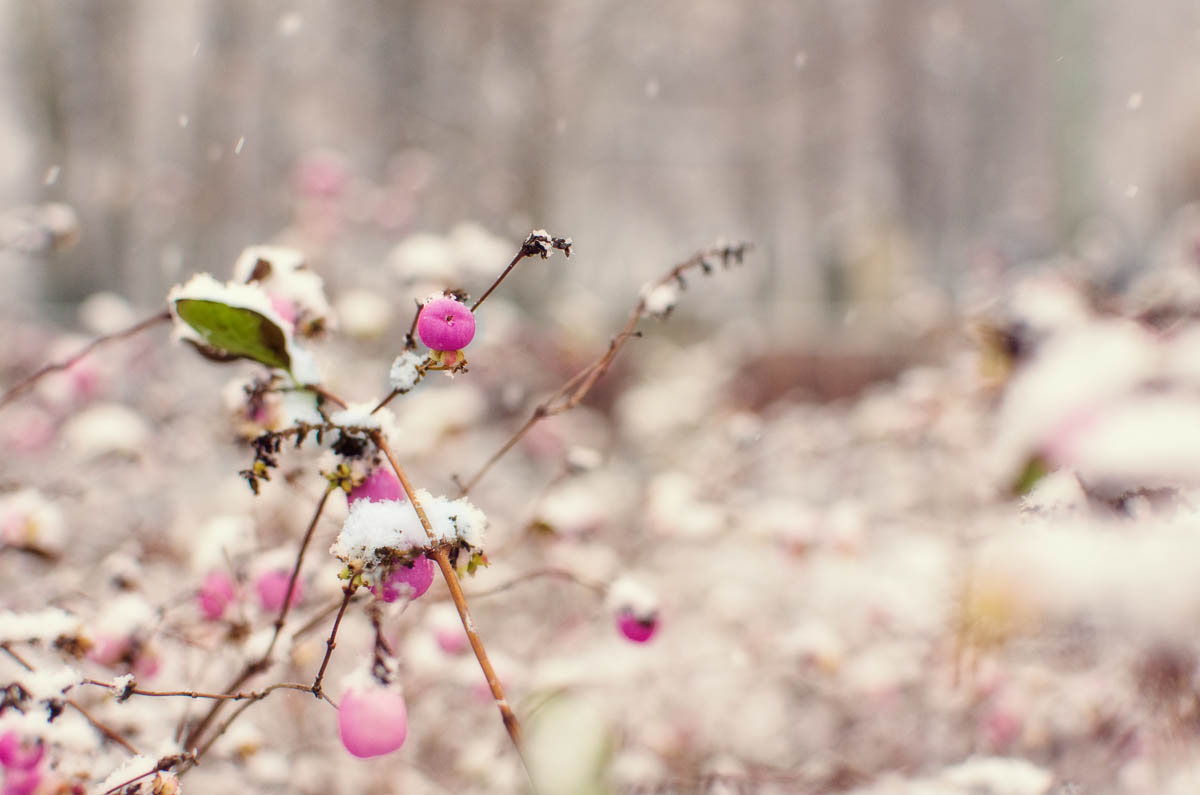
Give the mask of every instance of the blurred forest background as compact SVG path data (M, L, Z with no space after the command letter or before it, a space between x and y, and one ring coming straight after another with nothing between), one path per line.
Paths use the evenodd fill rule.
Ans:
M153 307L169 285L199 269L225 276L238 251L247 244L281 239L302 246L336 287L363 285L396 244L413 232L443 233L467 219L515 243L536 226L575 238L580 261L558 276L580 282L620 313L641 281L722 234L756 242L756 266L722 285L718 300L793 335L841 327L851 306L889 312L917 285L933 285L947 304L962 304L972 278L1066 251L1115 278L1136 268L1177 209L1200 196L1200 5L1190 0L1055 0L962 3L943 0L694 0L650 3L613 0L474 2L455 0L236 2L229 0L0 0L0 205L12 218L46 202L65 202L78 213L84 243L65 252L0 251L6 304L38 296L64 308L96 289L111 289ZM687 311L712 312L712 297Z

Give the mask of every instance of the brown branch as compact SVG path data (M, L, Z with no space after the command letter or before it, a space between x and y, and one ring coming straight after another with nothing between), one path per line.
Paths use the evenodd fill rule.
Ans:
M322 399L334 403L343 409L347 408L347 404L342 399L318 385L315 384L303 385L303 390L312 391Z
M148 690L134 687L122 689L114 684L92 679L85 679L82 683L108 689L118 693L118 696L133 695L149 697L184 697L192 699L204 699L233 701L252 700L259 700L275 689L293 689L307 692L311 691L311 686L299 683L278 683L262 690L230 693L210 693L191 690L176 690L172 691Z
M271 640L262 657L264 663L269 660L286 621L291 605L292 599L306 552L327 501L334 488L331 484L325 490L318 503L299 548L295 563L291 572L285 597L279 613L274 623L274 632Z
M674 282L684 284L683 275L690 270L700 267L706 274L712 270L714 260L725 266L740 264L750 246L746 243L715 246L700 251L672 268L656 280L647 285L625 324L611 341L607 350L598 358L577 372L535 407L531 417L460 488L458 496L464 496L478 484L479 480L539 422L548 417L563 413L576 407L607 372L616 357L629 339L639 335L637 327L641 319L647 314L646 295L654 288Z
M249 679L266 670L289 613L292 594L302 565L306 550L310 542L333 487L331 486L326 489L317 505L302 542L290 577L287 595L274 624L274 632L266 650L259 658L248 663L233 681L225 689L225 693L237 692ZM215 719L224 705L225 701L216 701L209 710L187 734L183 747L190 748L195 744L201 735Z
M135 747L118 732L100 721L90 714L86 709L73 699L66 699L65 703L79 712L83 718L109 740L120 745L135 756L141 752Z
M134 755L138 755L139 751L118 732L95 718L83 707L72 699L64 699L64 703L74 708L99 732L108 739L122 746ZM0 649L27 671L32 673L36 670L32 665L6 643L0 645Z
M122 330L94 339L73 355L65 359L44 365L9 388L0 398L0 409L31 387L38 381L49 374L67 369L80 361L100 346L110 342L130 337L158 323L171 320L169 309L164 309L154 315Z
M484 674L505 727L524 766L525 762L521 746L521 730L520 725L504 694L502 686L490 662L483 644L476 631L456 573L450 563L447 550L439 545L431 554L438 565L457 609L462 623L478 662ZM376 446L384 453L397 476L424 529L431 540L436 538L432 526L405 473L379 431L370 434Z
M103 795L110 795L121 791L140 780L156 774L161 771L165 771L177 765L181 765L181 773L187 770L189 766L195 766L195 758L192 754L185 752L180 754L165 757L158 760L153 769L126 780L104 791Z
M346 610L352 599L357 586L353 576L343 588L344 596L332 627L330 635L326 642L327 647L322 661L313 683L309 689L315 697L320 698L325 697L322 687L322 682L336 644L336 638L341 622Z
M506 268L494 281L478 300L470 308L473 314L485 300L490 296L522 259L535 256L547 258L554 249L562 250L566 256L570 257L572 243L570 238L554 238L544 233L539 234L535 231L529 235L523 243L521 248Z
M0 651L2 651L15 661L26 670L32 672L35 670L29 662L11 648L9 644L5 643L0 645Z
M420 300L414 299L415 308L412 320L409 329L405 336L404 349L410 351L416 349L416 331L417 325L423 305Z
M281 682L251 693L241 694L244 698L236 699L242 702L226 720L220 724L210 737L191 754L188 759L184 760L180 771L181 775L197 765L199 760L228 729L236 719L252 705L261 701L277 690L286 689L304 692L311 692L311 687L300 683ZM330 699L322 694L322 698L336 708L336 704ZM216 703L223 704L232 699L225 699Z
M509 590L517 586L539 578L553 578L566 580L592 591L602 597L607 593L607 586L582 579L570 571L559 569L542 569L529 572L506 583L484 590L469 594L470 598L474 599L492 596Z
M293 637L298 637L311 631L328 617L338 611L342 603L342 599L338 599L312 618L293 633ZM358 597L357 592L354 598Z

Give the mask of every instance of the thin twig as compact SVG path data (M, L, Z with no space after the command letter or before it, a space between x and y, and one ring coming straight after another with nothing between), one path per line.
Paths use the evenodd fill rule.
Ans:
M509 590L517 586L531 581L535 579L548 577L566 580L592 591L603 597L607 592L607 587L602 584L587 581L569 571L561 569L542 569L532 571L503 584L484 590L471 593L468 597L475 599L492 596Z
M523 242L521 248L506 268L494 281L478 300L470 308L473 314L485 300L490 296L522 259L537 256L548 258L553 250L557 249L563 252L565 256L570 257L572 244L571 238L555 238L547 234L542 230L535 230Z
M165 771L177 765L181 765L181 773L196 763L193 755L187 752L160 758L153 769L126 780L104 791L103 795L110 795L122 791L127 787L143 779L156 774L161 771Z
M261 701L275 691L283 689L294 690L304 692L311 692L311 687L300 683L282 682L265 687L261 690L243 694L244 698L236 699L242 702L227 719L223 721L207 740L197 748L190 758L184 761L180 771L181 775L197 765L199 760L228 729L241 714L252 705ZM322 694L321 697L333 707L338 707L331 699ZM225 700L217 703L225 703Z
M95 728L108 739L120 745L136 756L140 752L118 732L100 721L93 716L83 707L72 699L64 699L64 703L74 708ZM6 643L0 645L0 649L27 671L32 673L36 669Z
M311 631L324 621L324 619L338 611L342 603L342 599L338 599L312 618L293 633L293 637L299 637ZM356 593L352 601L360 595Z
M527 256L525 252L525 247L523 246L500 275L498 276L482 295L470 308L473 314L478 308L492 293L516 266L519 262Z
M594 361L577 372L534 408L531 416L460 488L458 496L464 496L472 490L489 470L505 455L539 422L548 417L563 413L576 407L607 372L615 359L628 340L639 335L637 327L641 319L647 314L646 297L654 288L674 282L683 283L683 274L698 267L707 272L711 271L713 259L725 265L739 264L751 245L743 243L710 247L695 254L672 268L660 277L647 285L625 323L611 341L606 351Z
M306 384L303 389L316 393L322 399L333 403L344 409L348 406L342 399L318 385L314 384Z
M82 683L109 689L121 695L155 697L184 697L194 699L205 699L235 701L250 700L258 700L275 689L293 689L307 692L311 691L311 686L299 683L278 683L262 690L230 693L210 693L191 690L176 690L172 691L150 690L135 687L123 689L114 684L92 679L85 679Z
M437 563L449 590L474 653L486 679L506 729L521 760L525 764L521 746L521 730L520 725L505 696L500 680L491 664L481 640L476 631L456 573L450 563L447 550L440 546L431 553ZM397 476L424 529L431 540L435 539L433 528L406 474L379 431L371 433L372 441L384 453Z
M65 699L65 703L79 712L81 716L104 736L111 741L120 745L135 756L141 752L135 747L118 732L97 719L87 710L76 701L72 699Z
M313 683L309 689L315 697L320 698L324 697L322 682L336 644L336 637L344 614L353 597L356 587L353 577L343 588L344 592L344 597L331 629L330 635L326 642L327 647L322 661Z
M26 670L31 672L35 671L32 665L10 647L6 642L5 644L0 644L0 651L2 651L10 657Z
M291 572L285 598L275 622L273 636L266 650L262 656L264 662L269 660L289 614L293 596L306 552L327 501L334 488L332 484L325 489L318 503L308 526L297 554L296 560Z
M417 325L423 305L420 300L414 299L415 308L412 320L408 331L405 336L405 342L404 344L405 350L414 350L416 347L416 331Z
M267 669L272 654L283 629L290 608L291 598L305 554L328 498L333 489L329 486L323 494L317 505L302 542L289 580L288 595L280 609L274 625L274 632L266 650L259 658L248 663L233 681L226 687L224 692L231 693L238 691L247 681ZM192 747L216 717L224 705L225 701L216 701L209 710L188 733L183 747Z
M107 343L132 336L158 323L170 320L171 315L169 309L164 309L154 315L122 330L94 339L73 355L65 359L47 364L19 381L8 389L0 398L0 409L18 396L29 389L38 381L49 374L67 369L80 361L97 348Z

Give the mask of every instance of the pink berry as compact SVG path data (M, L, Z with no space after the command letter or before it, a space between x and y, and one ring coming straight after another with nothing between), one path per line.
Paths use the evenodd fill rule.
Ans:
M435 351L458 351L466 347L472 340L475 332L475 319L469 308L452 298L443 296L439 298L435 298L426 303L420 313L417 325L418 334L425 345Z
M161 661L157 653L143 647L138 652L131 665L131 671L135 674L138 679L145 680L153 678L161 668Z
M278 294L274 293L269 293L270 304L278 316L288 324L294 325L296 318L296 309L295 304Z
M205 577L197 596L197 603L201 611L208 620L214 621L220 619L228 606L235 599L235 587L232 579L226 572L219 570L214 570Z
M30 770L38 765L44 754L44 747L39 743L24 743L16 731L10 730L0 736L0 764L10 773L14 770Z
M617 613L617 625L622 634L628 639L637 643L644 643L650 640L658 630L658 618L645 619L637 617L632 611L622 610Z
M0 792L4 795L33 795L38 789L42 782L42 771L35 769L12 769L5 772L3 788Z
M261 605L264 610L271 612L281 609L285 600L291 575L287 570L273 570L260 575L255 584ZM294 606L303 599L304 589L302 580L297 580L291 596L290 605Z
M411 567L401 564L391 571L381 586L370 585L370 591L384 602L393 602L404 595L411 600L418 598L428 590L434 578L434 562L423 555L416 558Z
M399 688L389 688L374 682L353 684L342 697L338 711L338 725L340 738L346 750L357 758L369 758L389 753L403 746L407 733L407 716L404 698Z
M131 649L131 639L126 636L101 635L93 639L93 644L87 655L88 658L102 665L112 665L124 659Z
M464 631L460 628L437 628L435 631L435 638L440 648L447 654L459 654L465 651L468 645L468 639Z
M391 469L380 466L368 474L362 483L349 491L347 498L350 504L363 499L374 502L389 501L404 501L404 494L400 481Z

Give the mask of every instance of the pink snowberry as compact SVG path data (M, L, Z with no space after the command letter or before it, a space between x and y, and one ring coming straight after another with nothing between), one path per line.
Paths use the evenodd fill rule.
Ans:
M400 482L394 472L387 468L380 466L369 473L360 485L354 487L347 494L348 501L351 505L359 500L365 500L373 502L392 501L404 501L404 493Z
M405 595L410 601L418 598L428 590L434 578L434 562L422 554L415 559L411 566L401 564L391 571L380 586L371 585L369 590L382 601L390 603Z
M10 774L14 770L31 770L38 765L44 754L44 748L39 742L25 743L15 731L9 730L0 737L0 763Z
M341 740L348 752L359 758L369 758L386 754L396 750L403 745L407 734L407 717L404 699L399 687L387 687L362 675L352 683L342 697L338 711L338 727Z
M440 627L435 630L435 639L439 647L447 654L459 654L465 651L468 645L468 639L461 628L442 628Z
M255 584L261 605L264 610L272 612L281 609L286 597L291 576L289 571L281 570L273 570L264 573L259 576ZM297 579L291 595L290 606L294 606L302 600L304 591L303 582Z
M296 307L293 302L276 293L268 293L271 306L279 317L287 323L294 326L296 321Z
M433 351L442 352L454 352L456 362L458 353L472 341L475 331L475 319L469 308L451 297L443 296L428 301L421 310L417 325L418 334L422 342Z
M657 631L659 623L657 617L639 617L630 610L622 610L617 613L616 622L618 628L625 637L631 641L638 643L644 643L650 640Z
M235 587L232 579L226 572L219 570L214 570L205 577L197 596L197 604L206 619L214 621L220 619L228 606L235 599Z
M113 665L126 658L131 650L131 639L127 636L123 636L103 634L93 638L93 643L86 656L93 661L103 665Z
M41 770L33 768L31 769L12 769L7 771L4 777L3 787L0 791L3 795L33 795L42 783L43 774Z

